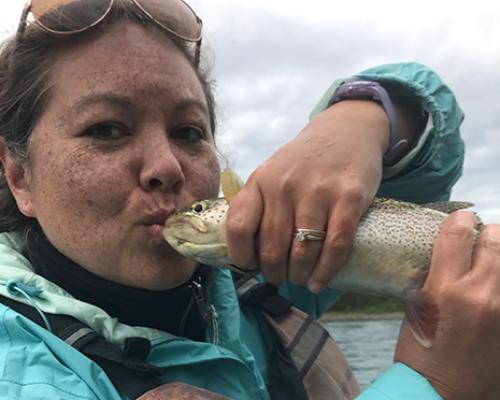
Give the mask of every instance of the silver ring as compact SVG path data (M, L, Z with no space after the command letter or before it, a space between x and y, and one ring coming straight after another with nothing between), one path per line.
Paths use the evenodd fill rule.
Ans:
M299 242L310 241L315 241L324 240L326 236L326 232L321 230L296 228L294 232L295 237Z

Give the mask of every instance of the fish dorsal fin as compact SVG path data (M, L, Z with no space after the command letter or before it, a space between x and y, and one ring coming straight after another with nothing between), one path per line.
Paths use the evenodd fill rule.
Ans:
M448 214L450 214L456 211L466 209L474 206L474 204L469 202L455 201L440 201L438 202L434 202L419 204L420 206L442 212Z
M243 187L244 184L240 177L230 168L226 168L221 175L221 189L225 199L229 203Z
M469 202L453 201L443 201L439 202L434 202L430 203L420 204L420 206L442 212L448 214L452 213L459 210L467 209L474 206L474 204ZM475 224L475 229L481 230L484 226L484 225L480 217L474 212Z

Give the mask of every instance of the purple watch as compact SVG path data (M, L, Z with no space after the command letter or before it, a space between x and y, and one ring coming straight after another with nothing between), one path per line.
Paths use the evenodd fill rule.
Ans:
M407 139L401 138L398 118L395 109L387 92L379 83L373 81L363 80L353 80L342 83L334 94L328 105L330 106L337 102L347 99L372 99L380 102L384 109L389 119L390 127L390 135L388 148L384 155L383 160L383 165L391 165L400 158L402 154L407 148L409 144Z

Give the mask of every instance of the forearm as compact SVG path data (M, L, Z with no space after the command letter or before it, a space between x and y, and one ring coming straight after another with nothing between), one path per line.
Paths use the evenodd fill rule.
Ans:
M345 143L349 143L353 153L365 148L371 151L375 151L377 158L380 154L380 161L389 144L389 120L386 113L380 103L370 100L344 100L334 104L317 116L315 123L323 123L332 127L338 125L346 128L342 130L338 129L331 133L331 139L333 143L340 142Z
M424 66L416 63L397 63L378 66L357 74L355 78L379 82L385 88L396 103L403 103L403 110L410 109L406 113L417 118L415 126L423 126L422 130L416 129L417 135L413 139L413 146L410 151L394 168L384 169L383 183L377 195L415 202L425 202L445 200L449 198L452 186L461 175L464 156L464 145L460 135L459 128L463 118L463 114L452 92L435 72ZM335 92L346 79L339 79L329 87L311 113L309 117L314 118L327 108ZM421 114L421 110L428 114L427 118ZM404 104L408 101L413 102L413 106ZM416 113L411 112L412 108L419 111ZM416 130L409 129L403 132L411 132Z
M354 126L358 124L361 129L353 131L350 136L354 147L359 140L359 143L369 141L373 143L382 155L386 152L389 144L390 126L387 114L382 106L379 102L372 100L349 100L339 101L321 113L318 117L327 120L330 118L338 118ZM425 127L426 121L426 115L417 99L413 97L403 97L397 96L392 99L399 123L399 136L403 139L408 140L409 145L399 158L404 157L413 146ZM364 129L368 126L371 129ZM352 136L354 132L356 136Z

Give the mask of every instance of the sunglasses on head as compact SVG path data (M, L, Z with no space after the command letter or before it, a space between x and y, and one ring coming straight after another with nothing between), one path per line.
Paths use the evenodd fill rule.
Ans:
M35 22L45 30L55 34L67 35L83 32L97 25L106 18L113 6L115 0L30 0L26 5L23 11L17 32L17 38L21 37L26 29L28 22L29 13ZM131 2L137 7L139 12L176 37L196 44L195 62L198 67L202 36L202 21L190 6L182 0L117 0Z

